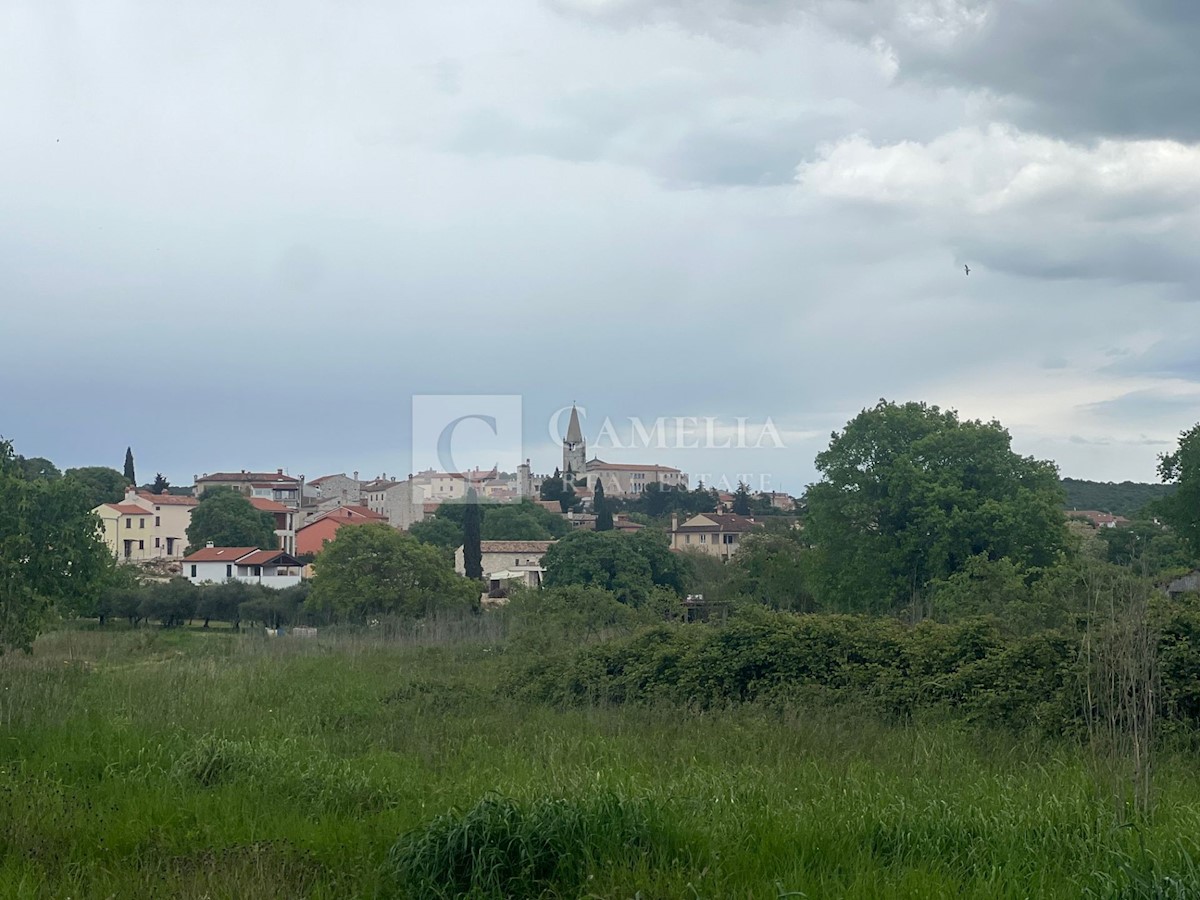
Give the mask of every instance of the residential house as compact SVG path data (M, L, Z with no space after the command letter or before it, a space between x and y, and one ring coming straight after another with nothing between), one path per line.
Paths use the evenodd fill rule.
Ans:
M1094 528L1112 528L1129 526L1132 522L1128 518L1094 510L1073 510L1067 513L1068 519L1075 519L1087 522Z
M205 547L183 558L183 576L195 584L224 582L230 579L278 589L294 586L300 583L303 564L292 555L277 549L266 550L252 547L231 548L214 546L211 541Z
M387 517L364 506L343 506L322 514L312 519L296 532L296 553L302 555L319 553L327 542L332 540L339 529L345 525L387 523Z
M362 490L364 505L372 512L383 515L391 526L406 531L411 525L424 519L426 515L423 492L415 487L411 480L400 481L388 479L385 474L379 479L366 483Z
M254 508L260 511L268 513L273 517L275 525L275 534L279 542L279 548L288 553L295 553L295 520L297 513L294 508L264 497L252 496L248 500Z
M540 587L545 570L541 564L543 555L556 541L480 541L483 578L488 581L517 581L532 587ZM461 575L466 575L464 548L460 544L455 553L456 571Z
M236 473L222 473L204 474L195 478L194 494L199 497L205 489L216 487L229 487L246 496L272 500L295 510L299 509L304 489L304 479L284 474L284 469L277 469L275 473L250 472L246 470Z
M745 536L758 526L754 519L730 513L705 513L696 515L680 525L677 514L672 516L671 531L671 549L679 551L688 550L703 552L726 560L736 552Z
M122 501L97 507L94 512L101 520L103 527L103 539L115 558L130 561L182 558L187 545L186 531L190 523L191 513L198 502L195 497L172 495L168 493L154 494L129 487Z
M360 503L362 499L362 488L363 482L359 480L359 474L356 470L351 477L343 473L324 476L312 480L306 483L305 495L312 494L322 505L332 500L338 502L334 505L355 505Z

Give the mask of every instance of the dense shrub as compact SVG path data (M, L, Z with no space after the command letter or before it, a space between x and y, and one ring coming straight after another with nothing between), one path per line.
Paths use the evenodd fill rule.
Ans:
M607 792L583 799L541 798L528 803L501 796L486 797L466 812L453 811L401 836L390 852L393 869L401 890L410 897L526 897L579 895L589 875L646 864L655 865L678 855L680 841L659 823L657 811L648 803Z
M704 708L754 700L787 701L804 697L853 702L893 716L907 716L920 707L944 707L973 720L998 721L1016 728L1036 727L1059 731L1069 719L1077 683L1077 644L1055 632L1005 640L997 623L983 618L952 625L927 622L913 628L891 619L838 615L798 616L743 609L726 627L660 625L598 644L545 655L517 667L509 678L509 688L533 700L558 704L674 702Z

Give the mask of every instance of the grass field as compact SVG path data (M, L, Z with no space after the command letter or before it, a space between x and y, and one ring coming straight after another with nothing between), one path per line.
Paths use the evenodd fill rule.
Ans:
M1140 828L1115 828L1112 804L1077 747L1033 742L948 724L894 725L831 710L740 708L701 713L672 708L557 709L524 705L496 691L507 653L499 640L384 640L361 636L268 639L252 633L109 629L64 631L41 638L33 653L0 657L0 896L12 897L323 897L447 895L581 897L1188 897L1200 883L1194 839L1200 835L1200 781L1193 760L1178 755L1162 761L1154 819Z

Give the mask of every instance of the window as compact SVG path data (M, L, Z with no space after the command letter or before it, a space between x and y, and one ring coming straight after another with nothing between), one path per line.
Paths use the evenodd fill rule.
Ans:
M702 533L699 536L700 543L706 543L707 541L707 535Z
M138 549L140 550L144 550L144 540L139 540L138 543Z
M685 535L685 543L689 543L690 545L691 539L691 535L689 534L690 535Z
M155 527L160 527L161 523L161 517L156 515L155 520Z
M157 550L161 547L161 538L157 537L155 537L155 541L154 545Z
M132 518L127 516L126 521L126 525L127 529L132 527Z
M139 529L144 529L145 527L145 519L146 518L143 517L139 518Z
M262 567L255 565L253 575L261 577L262 573Z
M231 578L233 574L233 568L232 564L227 564L226 569L226 577Z
M194 563L190 567L190 576L193 578L197 577L197 567Z
M724 534L723 537L723 541L726 545L735 543L736 536L732 534Z

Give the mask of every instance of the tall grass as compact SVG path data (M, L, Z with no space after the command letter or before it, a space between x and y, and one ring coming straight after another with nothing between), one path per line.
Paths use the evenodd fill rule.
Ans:
M34 653L0 657L0 897L249 897L459 896L734 897L1195 897L1200 783L1190 757L1166 757L1158 769L1154 816L1137 829L1112 827L1110 797L1078 747L947 723L888 725L870 716L784 705L689 711L673 706L551 708L513 699L499 689L506 645L481 631L471 638L448 627L443 635L363 632L309 640L180 630L64 631L39 640Z

